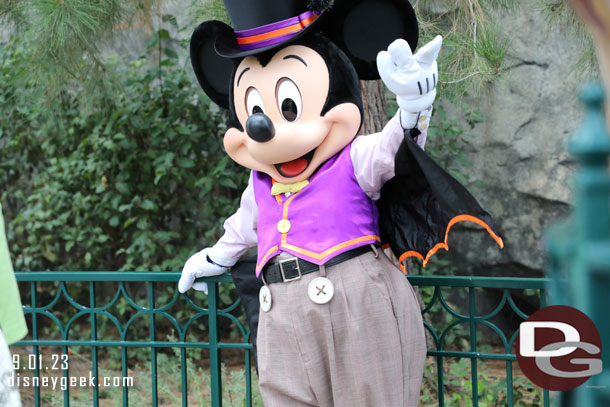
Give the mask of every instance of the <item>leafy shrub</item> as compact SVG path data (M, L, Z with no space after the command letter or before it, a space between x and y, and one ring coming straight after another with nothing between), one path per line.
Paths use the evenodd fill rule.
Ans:
M215 242L222 232L222 222L234 212L240 194L247 180L247 171L233 163L224 152L221 137L225 129L225 116L203 93L187 69L178 65L177 55L169 47L161 47L161 41L170 41L166 30L161 30L154 38L147 55L128 64L117 58L106 65L106 89L100 89L100 95L86 95L83 87L77 86L63 91L55 106L37 104L37 90L20 81L33 62L25 57L24 44L14 40L0 48L0 198L6 208L11 248L16 270L179 270L191 253Z

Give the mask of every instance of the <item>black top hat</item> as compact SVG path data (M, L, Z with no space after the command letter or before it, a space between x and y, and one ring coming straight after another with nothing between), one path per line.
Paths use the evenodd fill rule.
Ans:
M259 53L269 50L301 36L318 24L320 15L331 5L332 1L322 1L306 4L305 0L223 0L234 29L234 36L222 36L217 39L215 46L217 53L222 56L233 58Z
M228 88L235 58L258 54L287 44L310 32L321 33L340 47L352 61L361 79L379 79L375 61L378 52L387 48L391 41L398 38L406 39L414 52L418 38L418 28L415 13L408 0L223 0L233 27L218 21L207 21L198 26L191 39L191 60L197 77L204 91L221 106L227 107Z

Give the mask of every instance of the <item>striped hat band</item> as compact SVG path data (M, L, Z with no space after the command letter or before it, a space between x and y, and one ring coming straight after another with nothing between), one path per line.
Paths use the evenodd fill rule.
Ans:
M319 13L312 11L307 11L298 16L287 19L255 28L241 31L235 31L237 42L240 50L245 51L257 49L277 44L286 41L300 32L312 23L319 17Z

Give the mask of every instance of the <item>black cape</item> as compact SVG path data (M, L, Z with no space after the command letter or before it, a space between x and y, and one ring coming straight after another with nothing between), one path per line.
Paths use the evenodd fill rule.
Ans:
M502 239L495 233L492 218L479 204L463 185L444 170L418 146L409 133L405 130L405 137L397 152L395 160L395 177L388 181L382 189L380 197L376 204L379 211L379 226L382 243L388 244L394 254L398 256L401 266L405 272L403 260L409 257L417 257L423 260L425 266L431 256L441 248L448 250L447 242L449 231L454 224L463 221L471 221L485 228L498 244L503 247Z
M413 256L423 259L425 265L431 256L441 248L448 249L447 240L449 231L454 224L463 221L471 221L483 226L502 248L503 244L501 238L495 233L492 218L478 203L466 188L437 164L416 144L410 133L406 130L404 139L397 152L395 160L395 177L388 181L382 189L380 197L376 204L379 211L379 226L382 243L389 245L393 253L398 256L401 266L405 272L403 259ZM255 276L255 259L239 263L232 268L232 276L245 309L256 354L256 338L259 310L258 294L263 281Z

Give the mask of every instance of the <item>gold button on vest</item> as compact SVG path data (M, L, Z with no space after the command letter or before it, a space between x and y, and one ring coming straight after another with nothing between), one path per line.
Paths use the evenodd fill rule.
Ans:
M287 219L283 219L277 222L277 230L281 233L287 233L291 228L291 223Z

